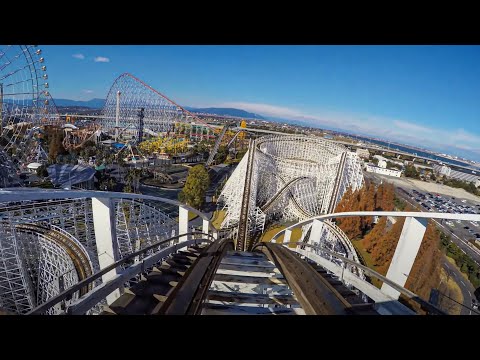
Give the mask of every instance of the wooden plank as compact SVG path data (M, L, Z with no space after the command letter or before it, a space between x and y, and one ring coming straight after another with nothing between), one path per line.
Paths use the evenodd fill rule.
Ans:
M273 295L273 296L266 294L247 294L237 293L218 291L209 291L207 297L208 300L213 300L225 302L242 303L265 304L278 304L283 305L294 304L298 304L297 300L293 296L289 295Z
M268 278L273 277L283 279L283 277L278 270L275 270L271 272L259 271L239 271L237 267L231 265L227 265L227 267L231 267L235 269L223 269L219 267L217 270L216 274L229 275L251 276L258 277L263 277Z
M221 274L217 273L214 278L214 281L229 282L240 282L254 284L266 284L277 285L286 284L285 278L265 277L248 276L229 274Z
M297 309L287 308L259 307L257 306L239 306L207 303L202 311L202 315L295 315L299 312L294 310Z
M219 269L224 270L232 270L242 272L249 272L268 273L266 274L275 273L279 273L279 270L275 267L267 267L253 266L249 266L234 264L226 264L220 263L219 268Z
M292 295L292 290L288 286L284 285L273 285L255 284L240 282L225 282L213 281L210 287L210 290L223 291L228 292L250 294L266 294L264 293L279 295Z
M275 266L274 264L268 261L269 260L264 258L262 259L258 258L238 257L233 257L227 256L222 259L221 263L224 264L239 264L247 266L260 266L270 268Z
M251 258L249 257L257 258L261 258L265 259L265 257L262 253L258 252L252 252L234 251L229 251L225 254L228 256L243 257Z

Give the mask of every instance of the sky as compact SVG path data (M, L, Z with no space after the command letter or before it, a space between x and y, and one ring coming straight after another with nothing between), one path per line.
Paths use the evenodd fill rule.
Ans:
M204 107L234 107L269 117L300 121L321 128L335 128L403 143L480 161L480 46L275 46L271 45L241 46L174 46L144 45L125 46L51 45L42 47L49 76L50 90L53 97L80 100L105 97L114 80L124 72L129 72L183 106Z

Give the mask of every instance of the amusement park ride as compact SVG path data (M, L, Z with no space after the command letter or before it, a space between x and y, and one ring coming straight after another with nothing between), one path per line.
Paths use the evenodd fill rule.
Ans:
M214 140L205 166L212 166L220 146L231 147L239 138L243 143L247 129L244 121L236 128L210 125L131 74L125 73L117 78L110 89L100 116L78 115L78 119L94 118L89 124L75 121L76 115L67 115L63 123L51 96L42 51L33 45L6 46L0 52L0 314L185 314L342 314L414 314L418 309L428 314L441 314L445 312L404 287L420 248L429 218L480 221L480 215L413 212L385 212L371 211L332 213L348 188L360 190L364 182L360 158L342 145L322 138L277 133L249 140L248 150L222 189L218 203L224 215L219 224L200 211L175 200L140 194L95 191L22 188L19 175L31 161L43 162L42 140L48 125L63 129L65 150L78 150L90 142L111 144L119 157L128 152L127 161L143 156L139 149L151 137L172 142ZM406 217L388 272L383 275L362 264L353 243L335 223L335 218L362 216ZM269 220L293 224L278 230L270 243L259 241ZM367 277L377 278L382 287L374 286Z
M221 143L228 129L226 125L220 128L214 125L210 125L176 103L141 80L128 73L124 73L115 80L108 93L103 110L100 116L78 116L78 118L94 118L95 121L80 129L69 126L65 126L65 135L63 145L67 150L80 148L88 142L93 140L97 142L105 135L113 140L113 147L118 155L122 151L129 153L128 157L134 161L139 157L144 158L137 146L144 140L146 134L154 138L158 137L172 139L183 139L194 142L216 139L206 165L211 165ZM236 138L237 133L228 144L229 147ZM72 121L73 116L68 116L67 121Z
M0 185L9 186L21 185L19 178L20 172L25 171L29 162L40 159L45 153L42 147L43 127L47 125L60 125L60 118L56 106L48 90L49 86L46 70L45 60L42 56L42 51L33 45L9 45L0 50Z
M33 161L43 163L46 159L46 152L43 146L44 126L49 125L63 128L63 146L68 152L80 149L90 142L99 143L102 139L109 138L115 140L112 147L117 155L127 153L127 160L135 162L139 159L145 158L138 149L138 145L144 140L145 136L179 139L187 139L193 142L208 139L216 139L209 158L208 165L212 163L216 152L226 132L226 127L220 131L202 120L131 74L124 73L115 80L109 92L100 116L68 115L64 117L59 114L48 88L45 60L41 55L43 51L32 45L6 46L0 53L1 70L0 81L0 185L5 186L22 186L19 175L27 170L27 165ZM95 118L79 126L75 119Z

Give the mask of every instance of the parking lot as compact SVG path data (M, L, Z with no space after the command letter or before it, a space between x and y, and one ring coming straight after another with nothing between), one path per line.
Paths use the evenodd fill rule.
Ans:
M404 188L398 187L398 193L409 202L420 205L423 211L446 213L480 214L480 204L475 204L465 199L459 199L454 197L421 191L414 189L405 190ZM441 220L440 224L466 243L469 242L474 242L475 239L480 239L480 223L471 221L449 220ZM480 250L477 249L477 256L473 256L478 262Z

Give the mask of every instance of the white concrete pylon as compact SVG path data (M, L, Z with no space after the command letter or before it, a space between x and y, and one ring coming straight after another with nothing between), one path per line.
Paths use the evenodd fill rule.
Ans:
M209 234L210 223L211 222L205 219L203 219L202 226L202 232L205 234Z
M179 206L179 235L187 234L189 231L189 218L188 220L189 213L188 209L185 208L181 206ZM186 235L181 237L180 237L178 241L180 242L187 241L190 239L190 235Z
M404 224L393 258L386 275L388 279L403 287L407 280L422 242L426 229L428 219L424 218L407 217ZM383 293L395 299L399 298L400 293L387 284L383 284L381 290Z
M119 256L118 245L116 235L116 222L113 201L111 198L92 198L92 209L95 237L98 255L98 258L100 269L103 269L119 260ZM113 269L102 276L102 281L105 282L109 281L117 275L117 270ZM107 297L107 303L110 304L120 297L120 291L118 288Z

